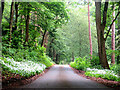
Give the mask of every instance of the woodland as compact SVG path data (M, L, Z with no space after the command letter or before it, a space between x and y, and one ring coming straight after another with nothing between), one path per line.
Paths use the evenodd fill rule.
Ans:
M37 74L42 73L45 69L54 65L55 64L65 65L69 65L77 70L81 70L85 71L85 76L98 77L109 80L120 82L120 2L111 2L107 0L105 2L99 1L101 2L95 2L91 0L80 0L73 2L69 0L61 2L57 2L57 0L45 2L16 2L13 0L1 0L0 11L0 23L1 35L0 46L1 52L0 63L2 68L1 79L3 84L8 84L12 82L14 77L14 82L18 80L28 78Z

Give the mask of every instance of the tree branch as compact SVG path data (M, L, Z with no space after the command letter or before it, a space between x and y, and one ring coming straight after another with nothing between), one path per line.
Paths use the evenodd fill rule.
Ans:
M118 12L115 18L110 25L110 27L107 33L105 40L105 42L107 38L112 26L115 21L119 15L120 13L120 6L119 4Z

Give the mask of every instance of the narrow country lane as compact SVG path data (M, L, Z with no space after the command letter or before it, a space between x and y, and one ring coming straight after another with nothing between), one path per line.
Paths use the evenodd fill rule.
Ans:
M85 78L80 76L75 73L74 72L68 65L54 65L47 73L40 77L36 80L34 81L30 84L19 87L22 88L107 88L105 89L109 88L105 86L96 82Z

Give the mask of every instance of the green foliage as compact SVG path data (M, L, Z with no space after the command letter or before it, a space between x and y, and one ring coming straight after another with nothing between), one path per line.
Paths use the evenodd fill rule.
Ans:
M120 64L113 64L115 65L110 65L110 70L113 70L115 73L120 75Z
M9 48L5 48L1 49L5 52L1 54L3 54L3 57L0 58L0 62L2 66L3 71L2 71L4 75L7 70L8 72L18 74L25 77L29 77L36 74L36 73L38 74L42 72L45 68L45 67L49 67L53 65L51 58L50 59L47 55L46 57L45 50L45 48L43 47L37 46L39 47L33 48L27 48L26 46L26 49L19 49Z
M95 77L99 78L97 77L99 77L110 80L119 81L120 81L120 77L113 72L114 71L108 70L104 70L106 69L101 70L97 69L89 69L91 70L87 70L85 73L85 75Z
M47 66L48 67L52 65L53 64L49 61L51 61L49 57L45 55L47 54L43 53L45 52L45 48L43 47L37 46L39 47L37 47L33 49L34 48L24 49L20 49L8 48L4 48L2 49L4 53L3 54L4 57L10 57L14 59L16 61L20 61L18 62L25 60L33 61L37 62L41 62Z
M86 57L81 58L81 57L77 58L76 57L75 61L70 63L71 67L75 68L79 70L86 70L86 68L90 67L90 61L86 59Z
M66 6L69 10L68 14L70 19L69 19L67 24L63 25L62 27L57 29L56 31L57 31L56 33L58 34L56 38L58 39L56 40L55 38L56 43L53 44L56 46L53 46L56 51L56 53L60 54L60 58L58 58L62 61L63 60L68 63L71 61L73 56L76 57L81 57L83 58L85 56L89 56L90 49L89 42L89 41L88 22L87 24L88 20L87 11L87 6L85 5L80 5L79 2L77 6L74 2L71 2ZM97 42L96 33L94 17L91 16L91 23L92 23L91 25L92 44L94 48L93 49L93 55L97 54ZM55 48L58 47L60 48ZM78 6L80 7L77 7Z
M90 61L92 67L95 66L100 65L99 58L98 56L92 56L92 60L91 58Z
M2 67L2 71L3 73L1 74L7 74L4 72L8 71L7 72L18 74L25 77L29 77L36 74L37 73L38 74L42 72L45 68L46 66L43 64L42 64L39 62L28 61L26 60L20 62L13 60L15 59L9 58L0 58L0 62Z
M115 55L116 57L120 55L120 50L114 50L114 51L110 49L109 49L107 50L106 51L107 55L112 55L110 54L115 53Z
M100 65L94 65L96 66L91 66L91 68L103 69L104 68Z

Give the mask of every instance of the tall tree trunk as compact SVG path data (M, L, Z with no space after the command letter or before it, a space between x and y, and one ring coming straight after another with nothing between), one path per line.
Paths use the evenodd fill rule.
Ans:
M112 26L112 49L114 52L115 48L115 21ZM113 52L112 54L111 63L114 64L115 64L115 53ZM114 16L113 20L115 17L115 11L113 13L113 18ZM114 10L115 10L115 6L114 5Z
M49 35L49 32L47 30L45 37L44 43L44 47L47 48L48 39Z
M81 47L79 47L79 57L82 57L82 52ZM79 46L82 46L81 45L81 39L79 42ZM80 34L79 33L79 35L80 35Z
M23 46L24 43L23 37L24 29L24 25L22 25L20 26L21 32L21 42ZM21 24L23 22L24 16L25 15L21 15Z
M58 60L59 54L56 54L56 63L58 63L59 59Z
M81 47L79 47L79 57L82 57L82 52ZM82 46L81 45L81 39L79 37L79 46ZM78 31L79 35L80 37L81 35L80 31L79 33Z
M117 31L118 39L117 46L117 50L120 50L120 16L119 14L118 21L118 33ZM117 58L117 64L120 63L120 55L118 55Z
M35 13L35 30L37 30L37 14L36 16L37 12L36 10ZM35 46L37 46L37 39L35 37Z
M54 48L53 49L53 60L56 64L57 63L56 60L56 52Z
M45 30L42 38L41 47L44 45L44 41L47 30Z
M53 38L50 43L49 51L49 55L52 59L52 52L53 54L52 49L52 44L54 40Z
M105 25L106 25L106 20L105 22L106 18L105 16L107 15L104 15L103 20L103 22L104 24L101 24L101 2L95 2L96 8L96 23L97 33L98 47L99 59L101 64L103 68L109 69L109 66L107 60L105 46L104 32ZM105 14L107 13L105 12L104 12ZM107 8L106 6L105 9Z
M1 26L2 21L2 17L4 9L4 0L1 0L1 1L0 14L1 14L0 17L0 29L2 33L2 24ZM1 32L0 34L0 38L1 38L2 34ZM0 39L0 42L2 42L2 39Z
M89 0L88 1L88 22L89 28L88 26L89 34L89 40L90 46L90 50L91 60L92 58L92 46L91 33L90 22L90 18L89 5Z
M10 25L9 23L10 33L9 41L11 44L12 33L12 29L13 21L14 9L14 0L12 0L11 6L10 17Z
M0 25L1 25L3 12L4 10L4 0L1 0L1 4L0 13L1 14L0 17Z
M26 33L25 44L27 42L28 44L29 32L29 25L30 15L30 11L28 9L27 13L26 22Z
M16 10L15 17L16 15L15 22L15 30L17 30L17 27L18 15L19 17L18 12L18 2L15 2L15 12Z

